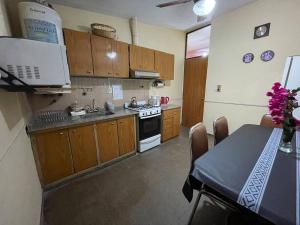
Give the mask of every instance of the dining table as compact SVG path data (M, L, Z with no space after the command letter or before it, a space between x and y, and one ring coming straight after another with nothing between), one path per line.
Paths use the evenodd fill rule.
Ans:
M253 125L247 124L238 129L195 161L192 169L184 186L183 191L188 200L191 201L193 190L199 190L205 185L225 199L248 211L249 210L276 225L300 225L300 159L298 151L300 146L300 132L296 131L292 142L293 152L288 154L278 150L283 134L283 129L277 128L271 128L258 125Z

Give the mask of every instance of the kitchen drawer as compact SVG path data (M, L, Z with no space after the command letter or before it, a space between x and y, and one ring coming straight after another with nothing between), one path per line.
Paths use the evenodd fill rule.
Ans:
M180 108L175 108L177 109L172 109L164 111L163 112L163 119L165 119L169 118L174 117L174 114L176 114L180 113Z

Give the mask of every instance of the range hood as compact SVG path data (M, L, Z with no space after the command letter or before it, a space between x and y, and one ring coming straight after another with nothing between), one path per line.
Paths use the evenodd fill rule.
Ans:
M49 92L53 88L55 89L55 93L58 93L61 87L65 92L65 87L70 87L70 78L68 64L67 65L66 47L62 45L50 43L31 40L6 37L0 37L0 67L9 74L22 82L14 82L14 87L24 86L24 83L34 89L38 92L38 88L47 88ZM4 88L10 85L4 79L0 79L0 86ZM5 74L0 73L4 78Z
M143 71L133 70L131 72L131 77L134 78L152 79L156 79L160 77L160 74L156 72Z

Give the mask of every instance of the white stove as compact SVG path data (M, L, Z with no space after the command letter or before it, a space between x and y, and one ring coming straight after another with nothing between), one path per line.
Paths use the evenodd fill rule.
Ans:
M127 109L139 112L139 121L138 125L139 129L139 139L138 144L139 142L139 149L138 147L139 152L143 152L159 145L160 145L161 141L161 107L154 106L148 105L145 101L141 101L137 103L137 107L132 107L128 106Z
M161 107L156 107L149 105L139 105L136 107L128 107L128 109L139 112L139 117L142 118L148 117L151 116L161 115Z

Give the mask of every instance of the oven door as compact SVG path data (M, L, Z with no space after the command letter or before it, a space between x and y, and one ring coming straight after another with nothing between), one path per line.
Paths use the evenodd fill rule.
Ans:
M161 132L161 115L153 115L155 116L151 116L139 119L139 139L140 141L160 134Z

